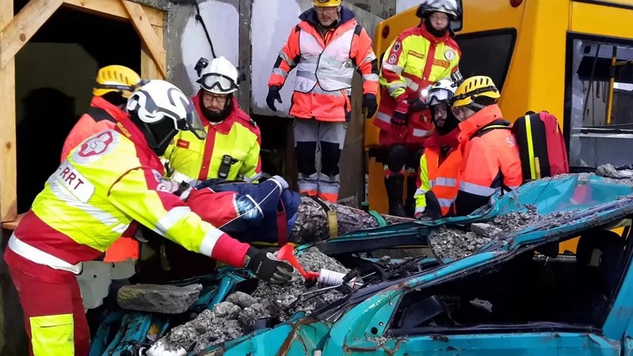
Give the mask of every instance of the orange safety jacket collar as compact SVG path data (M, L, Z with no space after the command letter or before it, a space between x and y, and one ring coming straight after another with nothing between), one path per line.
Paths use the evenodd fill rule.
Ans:
M469 118L461 122L458 126L461 132L459 134L458 139L460 143L467 141L482 128L497 120L503 119L501 111L498 105L493 104L479 111Z

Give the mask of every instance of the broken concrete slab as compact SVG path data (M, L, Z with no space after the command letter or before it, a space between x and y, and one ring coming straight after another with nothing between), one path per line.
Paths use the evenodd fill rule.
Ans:
M303 293L317 289L319 285L309 288L305 287L303 280L295 270L296 276L292 282L284 286L273 285L260 281L252 295L238 291L227 296L226 300L214 306L213 310L206 310L192 320L171 330L168 334L151 347L148 352L148 356L169 355L183 355L191 351L200 351L210 346L222 343L241 336L251 331L256 322L268 319L283 321L296 312L301 311L309 312L322 305L330 303L342 297L341 293L335 290L329 291L314 298L306 300L300 297ZM297 258L306 270L318 271L322 268L338 272L349 272L342 264L313 247L305 251Z
M468 231L456 228L441 227L433 231L429 236L429 242L434 253L439 257L443 259L458 259L466 257L472 254L481 247L492 242L498 242L507 243L507 233L521 230L529 226L543 224L548 224L552 227L556 227L567 220L572 216L573 211L557 212L541 216L533 205L526 205L526 211L520 212L513 212L498 216L484 223L477 223L471 224Z
M120 307L127 310L172 314L179 314L185 312L197 299L202 288L202 284L194 284L182 287L170 285L142 284L122 286L117 293L117 302Z

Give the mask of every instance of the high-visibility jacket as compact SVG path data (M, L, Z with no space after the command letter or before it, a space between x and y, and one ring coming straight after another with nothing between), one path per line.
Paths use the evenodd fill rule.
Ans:
M460 132L458 137L462 159L462 163L458 174L459 190L454 203L454 213L459 216L467 215L487 203L490 196L499 188L509 191L518 187L522 182L522 175L521 162L516 141L510 130L511 124L502 118L502 114L498 105L490 105L459 124Z
M49 178L42 192L36 197L31 209L24 217L9 240L5 259L9 265L24 265L23 259L55 269L68 271L77 274L81 272L81 263L99 257L127 228L130 223L135 220L188 249L237 267L243 266L244 258L249 245L237 241L210 224L201 220L180 198L169 192L169 186L174 183L163 179L164 169L158 156L151 150L139 129L126 117L117 123L115 130L108 130L98 133L73 150L67 158Z
M238 107L236 100L231 100L232 105L231 112L227 118L219 123L210 123L202 114L200 107L200 94L191 97L208 134L206 140L199 140L191 131L180 131L166 151L163 157L169 161L170 172L167 173L173 180L184 181L195 184L208 179L218 178L225 154L230 156L230 167L226 172L226 177L220 177L229 180L243 180L256 183L261 173L261 161L260 154L261 136L259 127L247 114ZM225 166L229 168L227 159Z
M342 122L351 120L351 92L353 75L356 66L362 75L364 94L377 94L378 86L378 74L376 57L371 46L371 39L364 28L355 20L353 11L342 7L337 25L322 34L316 19L316 12L312 8L299 15L301 22L293 28L286 43L280 52L267 85L282 87L290 71L296 67L296 80L291 102L290 115L299 118L333 122Z
M434 83L449 76L458 70L458 66L461 56L461 52L456 42L447 34L439 39L433 35L422 25L403 31L388 47L382 60L379 81L381 88L380 102L377 115L373 123L382 130L391 131L391 120L395 111L408 112L410 101L421 96L421 90ZM430 114L428 110L408 115L409 120L408 124L411 136L418 138L427 138L433 131L433 125L430 119Z
M446 216L449 212L458 191L457 177L461 162L461 155L458 146L457 136L460 128L456 128L446 135L440 136L436 133L427 140L425 149L420 159L420 166L417 184L417 189L414 195L416 202L415 215L423 213L427 207L427 200L431 199L437 201L440 211L432 215L437 215Z
M87 138L105 129L112 129L121 117L127 117L126 113L116 106L110 103L101 97L95 95L91 101L89 110L84 114L79 119L68 135L63 145L61 157L60 161L63 162L66 158L71 150L77 146Z

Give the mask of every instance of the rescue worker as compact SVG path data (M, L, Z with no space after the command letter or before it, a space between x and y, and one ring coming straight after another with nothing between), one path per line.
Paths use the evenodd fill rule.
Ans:
M415 173L425 141L429 137L433 130L429 112L423 100L423 90L443 78L452 77L454 81L460 80L458 65L461 55L459 47L451 37L450 21L458 19L461 13L455 0L426 0L419 5L416 15L422 19L418 26L403 31L386 50L382 63L379 82L381 86L381 99L377 116L373 122L379 129L379 144L387 149L383 162L385 171L385 185L389 201L389 214L400 216L408 215L403 206L402 200L406 174L408 187L414 188L417 178ZM408 189L407 199L412 200L415 189ZM406 163L413 162L414 167Z
M364 28L355 19L355 13L341 5L341 0L313 0L313 7L300 15L300 23L293 28L275 63L268 85L267 105L276 112L275 101L282 102L279 92L291 70L297 67L297 75L289 113L294 119L294 133L299 191L332 202L337 202L340 185L339 162L345 139L347 124L352 117L351 96L352 80L355 66L362 75L363 83L363 111L367 119L373 116L377 108L378 73L376 57L372 49L371 39ZM315 152L320 152L320 171L317 171Z
M504 119L497 102L500 97L500 93L491 78L486 76L474 76L467 79L457 88L452 105L452 111L459 121L459 149L462 156L462 161L458 175L459 189L452 209L457 216L467 215L488 203L489 197L498 189L509 191L518 187L522 182L522 174L521 163L517 145L514 137L510 130L511 126L509 122Z
M456 84L450 80L444 79L434 84L429 90L425 101L431 112L431 119L434 125L434 131L425 143L425 150L421 157L419 165L419 173L415 195L415 218L423 218L438 219L447 215L457 194L458 189L457 182L457 176L461 162L461 156L458 147L459 120L452 114L450 105L456 89Z
M276 259L274 254L264 252L237 241L210 224L202 221L170 188L173 182L163 178L163 167L159 157L179 130L189 130L199 139L204 139L206 134L188 97L171 83L155 80L139 88L129 99L127 106L130 117L121 116L114 129L99 132L71 151L68 157L50 177L45 186L10 238L4 256L12 279L18 291L25 318L26 331L30 339L31 355L89 355L89 332L76 276L82 272L82 262L96 259L116 240L133 219L191 250L237 267L245 267L254 272L260 279L274 283L285 283L291 278L292 267Z
M242 180L256 183L261 173L260 147L261 141L260 129L248 115L239 108L234 94L238 89L238 70L224 57L219 57L212 60L210 64L205 58L200 59L196 68L198 70L200 89L192 98L195 108L203 123L207 136L206 140L199 140L190 131L179 131L173 144L169 146L164 156L169 161L168 176L178 181L185 181L193 185L208 179L219 178L230 180Z
M135 86L141 82L140 76L134 71L127 67L119 65L109 65L99 69L95 81L95 85L93 89L93 97L91 101L89 110L81 116L68 135L63 145L60 162L64 162L69 152L87 138L105 129L112 129L121 117L127 116L124 110L127 100L135 88Z

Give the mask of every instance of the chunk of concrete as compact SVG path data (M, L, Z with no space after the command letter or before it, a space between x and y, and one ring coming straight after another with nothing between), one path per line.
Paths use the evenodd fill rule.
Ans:
M497 227L490 224L484 223L473 223L470 227L471 232L472 232L480 236L491 238L503 232L500 228Z
M117 302L121 308L129 310L170 314L179 314L185 312L197 299L202 289L202 284L194 284L182 287L170 285L141 284L127 286L121 287L117 294Z

